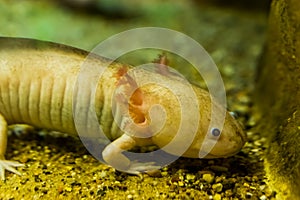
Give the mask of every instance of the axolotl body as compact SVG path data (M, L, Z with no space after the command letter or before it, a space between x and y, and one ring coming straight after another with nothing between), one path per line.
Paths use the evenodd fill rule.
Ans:
M86 109L93 107L96 113L99 124L105 134L112 142L106 146L102 153L103 158L107 164L124 169L130 173L138 173L152 168L148 164L136 166L121 152L129 150L136 146L155 145L161 148L165 146L173 140L181 124L185 124L183 128L184 133L175 139L180 143L185 143L188 134L195 129L195 134L187 148L179 156L198 158L200 149L207 133L212 119L211 106L215 104L207 91L195 86L190 86L195 94L194 99L183 92L188 85L172 75L154 73L141 69L133 73L128 73L132 67L94 55L88 62L100 69L108 63L110 64L103 72L96 87L94 96L79 96L82 94L75 94L77 80L81 66L86 60L88 52L63 45L29 39L1 37L0 42L0 178L5 179L4 172L6 170L19 174L15 168L23 165L15 161L5 160L5 154L7 143L7 126L11 124L28 124L33 126L77 135L77 131L74 119L74 108ZM222 129L215 128L209 137L213 139L216 135L218 139L204 158L214 158L227 157L235 154L241 150L247 138L240 125L227 111L224 125ZM176 90L175 92L186 98L184 104L189 113L182 119L181 112L182 106L173 91L157 84L152 80L164 80ZM168 153L178 155L178 145L165 149ZM164 116L164 124L155 118L157 114ZM163 113L158 109L152 109L154 104L163 107ZM85 123L87 118L84 114L78 118ZM199 121L193 122L193 115L199 115ZM198 107L192 107L191 101L198 102ZM76 95L80 97L74 104L73 99ZM224 109L217 106L216 114ZM138 87L138 81L146 83L142 86ZM134 79L138 75L143 78ZM129 134L125 134L124 130L128 130ZM94 101L90 100L94 97ZM214 120L218 120L217 116Z

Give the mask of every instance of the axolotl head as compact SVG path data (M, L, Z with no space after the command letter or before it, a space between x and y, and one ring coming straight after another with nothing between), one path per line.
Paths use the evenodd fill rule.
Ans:
M132 127L128 126L134 137L141 138L146 138L163 150L173 155L196 158L214 158L227 157L235 154L240 151L246 141L246 136L238 122L221 106L215 101L207 91L182 81L181 78L173 77L168 77L155 73L143 71L136 71L126 78L133 77L136 86L130 96L129 105L129 114L136 126Z
M183 106L174 102L176 99L172 99L171 94L163 96L167 100L163 100L169 104L163 107L166 113L166 118L164 126L157 134L153 135L152 140L161 148L168 147L164 150L175 155L180 154L185 157L198 158L218 158L231 156L239 152L246 142L246 136L239 123L225 109L218 105L209 94L207 91L193 86L199 105L194 107L193 103ZM182 108L188 109L185 115L183 116ZM195 117L198 111L199 117L197 120ZM161 106L163 101L159 101ZM156 116L152 114L152 119ZM212 113L212 107L213 106L214 110ZM176 108L173 107L171 101ZM173 146L169 144L173 142ZM186 149L184 153L182 149ZM179 128L183 131L178 131ZM187 98L188 101L192 99Z
M196 158L194 157L205 158L215 158L228 157L233 155L239 152L244 145L246 141L246 135L242 128L240 123L224 108L219 105L205 90L203 93L203 90L198 88L194 88L196 92L200 103L199 108L200 118L198 126L197 132L192 143L182 156ZM214 110L212 112L212 106Z
M208 138L207 138L210 142L214 144L210 150L210 151L206 152L204 148L202 153L204 153L205 158L213 158L228 157L234 155L239 152L246 142L247 140L246 135L238 121L232 116L227 112L225 118L224 126L222 128L216 127L214 127L210 129L208 129ZM195 149L197 152L197 147L196 149L197 144L195 144L196 146L191 145L191 147L188 152L187 156L191 155L192 157L194 154ZM220 136L217 138L218 134ZM216 140L215 142L213 141ZM206 142L208 141L203 141Z

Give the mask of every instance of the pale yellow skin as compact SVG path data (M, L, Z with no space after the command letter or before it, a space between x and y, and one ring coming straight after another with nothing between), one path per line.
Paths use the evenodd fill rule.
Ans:
M73 117L72 102L74 91L74 87L80 68L88 53L74 48L61 45L33 40L13 38L0 38L0 178L4 179L4 171L8 170L20 174L13 168L23 165L19 163L5 160L5 154L7 143L7 124L28 124L33 126L77 135ZM114 63L103 73L103 78L99 82L96 93L95 109L99 118L99 123L105 133L113 142L108 145L102 153L103 158L110 166L116 166L130 173L137 173L157 168L147 163L136 166L121 153L136 146L150 145L165 146L171 141L176 133L180 119L180 106L175 96L168 90L160 87L155 84L149 84L140 88L142 105L134 109L143 111L144 122L138 122L142 127L146 127L148 136L141 138L124 133L113 120L111 98L119 80L120 70L129 67L118 63ZM245 134L238 123L227 113L221 136L205 158L227 157L239 152L246 140ZM199 112L201 118L197 124L198 128L190 147L181 156L199 158L199 151L207 131L211 116L211 99L208 92L197 87L193 86L199 105L199 109L192 112ZM160 104L166 111L166 120L164 125L157 134L150 135L155 128L155 119L150 120L149 110L154 104ZM164 79L174 85L180 90L186 86L173 77L155 74L156 78ZM88 62L101 68L109 61L96 56ZM87 107L88 98L77 101L76 106ZM153 73L145 71L140 71L145 78L150 80ZM167 149L168 153L177 155L176 147ZM185 137L181 136L179 142L185 142ZM124 83L124 88L132 86L128 83ZM122 112L122 102L118 107ZM189 122L188 118L184 121Z

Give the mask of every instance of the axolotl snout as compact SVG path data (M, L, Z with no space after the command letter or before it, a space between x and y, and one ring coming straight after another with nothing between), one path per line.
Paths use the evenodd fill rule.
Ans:
M5 155L7 140L7 125L20 123L77 135L73 112L74 106L81 109L94 108L98 118L99 125L107 136L112 142L106 146L102 153L103 158L110 166L116 166L130 173L138 173L144 171L151 170L151 165L135 165L122 153L136 146L154 145L173 155L195 158L213 158L228 157L240 151L246 141L246 136L238 122L222 107L212 99L207 91L183 81L176 76L156 73L143 69L132 70L133 68L128 65L113 62L98 56L93 56L87 61L88 52L62 45L29 39L11 38L0 38L0 178L4 179L4 171L8 170L20 174L14 167L23 166L19 162L5 160ZM95 95L95 101L91 101L92 96L78 98L74 105L75 86L83 62L88 62L99 69L110 63L105 69L97 85ZM83 113L80 119L85 123L87 118ZM218 115L223 112L224 123ZM210 112L214 105L214 113Z

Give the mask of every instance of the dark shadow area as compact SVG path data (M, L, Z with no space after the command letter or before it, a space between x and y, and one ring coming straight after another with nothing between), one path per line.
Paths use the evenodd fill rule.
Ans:
M197 4L206 4L210 5L215 6L226 8L242 10L247 10L256 11L254 10L268 11L270 7L271 0L242 0L244 1L236 0L226 0L228 1L220 0L195 0L193 1Z

